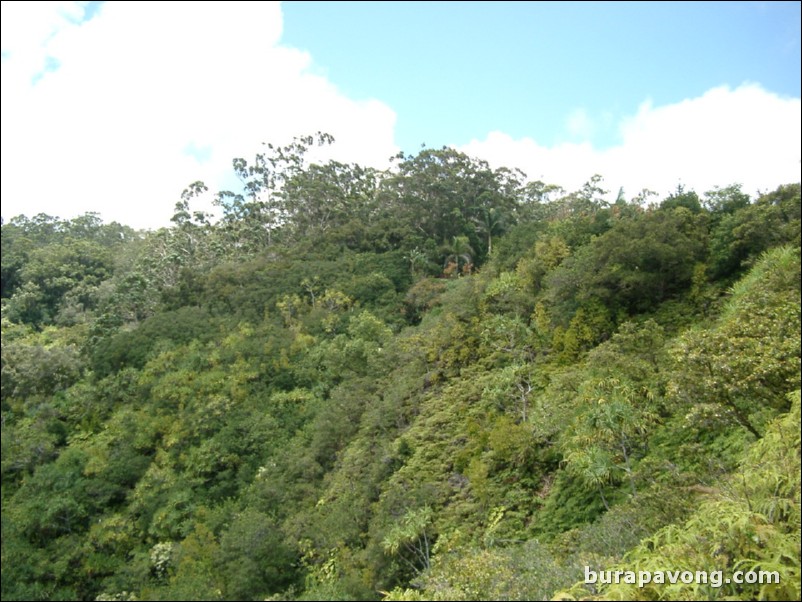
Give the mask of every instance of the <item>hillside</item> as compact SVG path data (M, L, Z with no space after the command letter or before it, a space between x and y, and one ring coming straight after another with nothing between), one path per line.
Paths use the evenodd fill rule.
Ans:
M69 221L46 215L16 217L2 224L2 599L7 600L191 600L754 599L798 599L800 595L800 184L791 182L751 199L735 184L699 194L680 188L662 200L648 191L606 203L600 176L569 192L445 148L397 158L389 173L342 163L310 164L306 151L332 139L320 134L233 164L242 190L216 192L219 220L192 207L206 185L194 182L177 203L172 228L141 232L90 214ZM587 569L606 570L776 571L780 584L582 584Z

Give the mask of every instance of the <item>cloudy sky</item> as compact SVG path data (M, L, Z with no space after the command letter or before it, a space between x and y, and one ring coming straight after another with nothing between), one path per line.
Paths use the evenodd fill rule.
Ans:
M680 184L699 192L739 182L749 194L800 180L800 71L800 2L589 3L507 2L2 2L2 216L43 213L69 218L89 211L139 228L166 225L183 188L199 178L214 188L230 186L232 157L251 157L262 142L281 142L320 130L335 135L334 158L383 168L396 152L416 153L422 146L453 146L497 166L518 167L531 177L573 189L598 172L614 195L621 186L630 198L646 187L664 195Z

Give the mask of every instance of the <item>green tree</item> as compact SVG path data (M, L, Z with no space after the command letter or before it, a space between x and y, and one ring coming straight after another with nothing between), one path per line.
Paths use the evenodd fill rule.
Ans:
M246 600L264 599L264 597L281 592L294 583L298 577L295 567L295 555L282 539L275 521L263 513L252 509L247 509L237 515L230 526L221 536L219 554L219 568L224 578L224 596L231 599Z
M559 594L559 599L676 599L680 600L757 599L773 600L796 599L800 593L800 554L799 550L800 508L798 503L800 487L800 425L799 390L789 396L792 411L774 421L769 427L765 437L751 448L744 458L741 469L729 479L723 490L702 502L697 511L683 524L671 524L644 540L625 557L625 562L610 568L614 570L663 571L668 567L675 571L706 572L721 571L724 577L731 576L736 570L774 572L777 579L740 583L730 577L718 584L696 580L687 583L682 580L661 583L654 581L641 587L621 581L598 586L590 596L586 584L579 583L569 590Z
M472 258L474 251L467 236L455 236L446 248L446 254L444 266L444 274L451 275L457 276L471 272Z
M663 200L660 205L660 209L668 211L681 207L687 209L694 214L699 214L702 210L702 204L697 193L692 190L686 191L682 185L678 185L675 191Z
M713 406L723 421L738 424L758 438L762 435L762 423L779 411L787 410L786 392L799 387L800 335L800 261L798 249L781 247L765 254L749 274L735 286L733 295L718 322L708 328L694 328L680 337L673 352L677 368L670 390L673 398L685 406L694 407Z
M478 250L480 241L473 217L490 216L492 229L500 228L500 216L514 214L519 185L517 175L509 170L491 170L486 162L476 160L452 149L444 148L439 150L425 149L415 156L398 156L399 162L392 174L383 179L379 198L382 205L387 208L388 216L398 224L408 224L406 245L423 247L429 241L453 241L455 237L467 237L471 246Z
M500 207L483 207L478 210L478 215L473 218L473 220L479 233L483 234L487 240L487 256L492 255L493 247L493 236L499 235L504 231L505 223Z
M253 254L269 246L272 242L275 233L279 230L286 219L288 211L293 211L293 206L285 208L282 189L305 169L305 155L312 146L332 144L333 138L328 134L318 133L313 136L296 137L291 143L283 147L266 144L266 152L256 154L251 164L245 158L235 158L232 162L234 171L242 184L242 192L222 191L217 193L215 203L224 212L221 227L227 245L239 253Z
M643 454L648 433L657 420L657 416L650 408L653 396L649 389L638 388L614 378L610 378L589 384L582 400L578 416L565 434L565 456L568 468L592 487L598 490L606 507L610 509L603 493L603 487L622 478L626 478L632 495L637 495L634 467L636 457Z
M387 554L400 559L416 574L429 569L431 565L431 554L434 541L431 531L432 510L429 506L409 511L391 527L382 542L382 546Z
M692 283L694 265L704 258L705 247L704 224L685 208L681 207L668 211L649 212L637 217L619 220L606 232L565 260L547 278L549 295L563 316L568 316L579 306L591 300L598 300L616 315L621 309L631 314L649 310L661 302L686 290Z
M323 165L313 164L302 170L295 170L281 190L282 205L286 219L291 231L289 235L296 241L313 240L327 234L343 241L348 247L361 250L366 236L376 220L379 212L376 197L381 174L373 169L331 161Z
M713 214L717 221L711 233L711 260L713 276L719 278L736 276L742 273L765 251L775 246L786 244L800 247L800 184L780 186L773 192L763 195L753 204L747 204L747 199L738 189L718 191L713 204L717 212Z

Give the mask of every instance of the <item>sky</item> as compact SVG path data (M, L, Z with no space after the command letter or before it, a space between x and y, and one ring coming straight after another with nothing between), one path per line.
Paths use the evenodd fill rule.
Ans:
M104 219L146 229L166 226L184 187L201 179L213 190L235 186L230 161L236 157L252 158L264 142L279 143L322 130L337 139L327 158L387 169L390 156L448 145L497 167L519 168L530 178L573 190L598 173L614 197L622 187L630 199L647 187L662 198L680 185L700 192L737 183L752 196L801 179L800 2L2 2L1 198L3 219L42 212L67 219L94 210ZM193 208L210 209L210 195Z

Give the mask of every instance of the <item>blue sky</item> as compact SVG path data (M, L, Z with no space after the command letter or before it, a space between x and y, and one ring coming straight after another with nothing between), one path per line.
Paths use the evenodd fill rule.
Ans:
M530 136L547 145L586 137L601 148L620 141L614 124L648 99L660 106L699 96L715 86L755 82L778 94L800 97L800 3L698 2L561 2L285 2L283 43L310 51L317 67L349 96L382 98L398 112L397 141L404 149L414 149L424 142L432 146L464 144L495 129L515 137ZM567 126L568 116L583 113L594 122L590 132L572 131Z
M662 196L681 183L700 192L739 181L751 195L800 178L800 2L396 2L158 2L2 2L2 217L43 212L68 218L89 211L142 228L166 224L185 185L200 178L214 189L231 183L230 159L253 156L262 141L279 142L322 129L337 138L331 157L384 168L394 153L450 145L497 166L519 167L531 177L573 189L598 172L614 195L621 186L632 197L646 186Z

